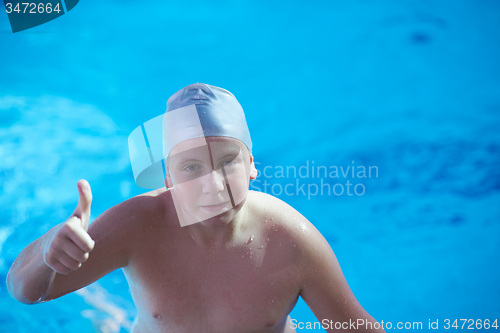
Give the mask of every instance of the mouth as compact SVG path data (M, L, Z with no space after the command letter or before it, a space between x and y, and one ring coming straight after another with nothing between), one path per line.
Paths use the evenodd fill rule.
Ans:
M204 209L211 212L216 212L221 210L227 207L227 204L230 202L225 202L227 203L224 203L216 205L210 205L200 206Z

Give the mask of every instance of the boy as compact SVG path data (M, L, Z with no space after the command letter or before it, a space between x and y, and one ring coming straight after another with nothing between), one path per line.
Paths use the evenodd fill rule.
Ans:
M348 286L333 252L324 238L306 218L281 200L264 193L249 191L249 181L257 176L251 151L251 141L243 111L233 94L217 87L196 83L181 89L168 100L163 122L163 154L166 158L165 188L154 190L127 200L107 210L88 226L92 196L89 184L84 180L78 181L79 203L69 219L51 229L24 249L13 264L7 277L8 288L11 295L23 303L32 304L52 300L90 284L115 269L122 268L127 279L138 313L133 325L132 332L294 332L289 315L300 294L320 321L343 324L343 329L370 332L384 332L383 329L368 329L379 325L359 304ZM367 324L355 329L344 324L360 320ZM329 333L335 328L332 324L325 327Z

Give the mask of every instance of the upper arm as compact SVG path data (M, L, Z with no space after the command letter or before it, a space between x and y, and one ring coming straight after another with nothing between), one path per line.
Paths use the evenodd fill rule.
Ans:
M43 302L57 298L88 285L114 270L127 266L130 255L134 232L134 216L133 209L134 203L132 198L109 209L99 216L89 225L88 232L90 236L95 242L94 248L89 254L88 258L79 269L72 271L66 275L57 273Z
M325 239L311 223L305 220L303 229L302 246L301 270L303 273L303 279L300 294L304 300L309 306L320 322L325 319L328 320L329 325L336 322L343 323L356 322L360 319L374 323L376 322L363 308L359 303L352 292L343 274L337 259L333 251ZM372 331L365 329L365 324L351 331L362 332ZM333 331L333 327L328 327L327 332ZM374 329L373 332L383 332L383 329L377 330ZM345 323L344 328L349 330Z

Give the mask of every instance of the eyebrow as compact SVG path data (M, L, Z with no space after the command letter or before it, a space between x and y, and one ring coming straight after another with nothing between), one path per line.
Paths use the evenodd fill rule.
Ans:
M186 164L193 163L205 163L202 161L197 159L189 158L190 159L180 161L176 163L178 167L179 166L182 166Z
M233 151L231 152L229 152L222 156L217 159L219 160L224 159L224 158L235 155L239 155L239 152Z
M218 162L219 161L233 155L239 155L241 151L242 150L238 148L227 148L223 155L217 158ZM193 158L192 157L185 160L181 160L176 162L177 165L183 165L189 163L204 163L206 162L195 158ZM213 156L210 156L211 161L212 160Z

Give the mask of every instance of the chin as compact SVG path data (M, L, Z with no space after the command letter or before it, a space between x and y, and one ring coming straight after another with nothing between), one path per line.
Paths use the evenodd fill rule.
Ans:
M206 226L212 227L215 226L224 226L230 223L236 214L235 210L234 209L230 209L230 210L218 215L204 220L199 223L201 223Z
M241 203L230 209L218 215L201 221L202 224L209 227L220 226L224 226L230 223L243 206L246 200L243 200Z

